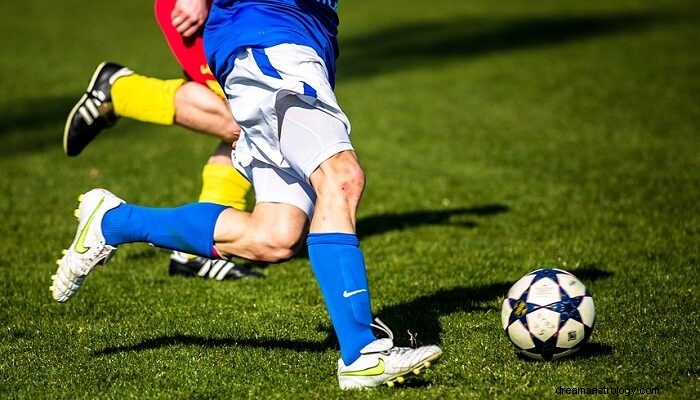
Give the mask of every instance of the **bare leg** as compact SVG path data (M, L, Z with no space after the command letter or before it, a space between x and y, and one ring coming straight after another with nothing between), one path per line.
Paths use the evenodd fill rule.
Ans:
M233 146L230 142L221 141L217 146L212 154L208 160L207 164L215 164L232 165L231 156L231 151L233 150Z
M189 81L183 84L177 91L175 95L175 122L180 125L198 131L213 135L224 141L231 143L236 141L240 133L240 129L233 118L227 103L210 89L201 84Z
M355 233L356 211L364 188L365 180L364 175L359 165L357 157L353 151L344 151L333 156L320 165L311 176L311 182L317 194L316 209L310 229L311 232L334 232Z
M252 260L270 262L279 262L291 258L303 242L308 225L306 214L298 208L289 204L275 203L257 203L252 213L247 213L230 208L221 213L216 224L214 234L214 243L221 256L228 257L233 255Z

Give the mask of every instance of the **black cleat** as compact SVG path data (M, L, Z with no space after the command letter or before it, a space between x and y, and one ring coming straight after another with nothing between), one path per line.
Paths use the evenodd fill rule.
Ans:
M228 280L244 278L264 278L263 274L241 265L236 265L233 261L227 260L213 260L197 256L193 256L179 252L173 252L170 258L169 271L169 276L180 275L191 277L200 277L208 279L224 280Z
M131 75L133 72L127 68L112 62L102 62L95 71L85 93L72 109L68 116L64 130L63 145L65 153L69 156L77 156L103 129L108 128L115 124L118 119L114 112L111 96L111 87L119 77Z

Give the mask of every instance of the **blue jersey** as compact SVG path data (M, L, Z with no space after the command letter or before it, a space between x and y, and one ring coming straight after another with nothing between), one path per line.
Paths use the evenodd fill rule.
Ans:
M204 34L204 46L210 68L219 82L223 82L231 70L238 51L246 47L265 48L285 43L290 43L307 46L315 50L319 57L323 59L326 65L330 83L334 85L335 63L338 56L337 36L338 20L337 12L338 0L215 0L210 11Z

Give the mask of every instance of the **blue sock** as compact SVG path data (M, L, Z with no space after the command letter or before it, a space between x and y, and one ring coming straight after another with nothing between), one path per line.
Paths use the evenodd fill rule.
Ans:
M125 243L140 242L148 242L158 247L185 252L211 258L215 258L213 247L213 239L214 229L218 216L228 207L211 203L194 203L174 208L151 208L128 204L122 204L106 213L102 221L102 230L107 244L114 246Z
M324 298L329 315L340 344L341 357L345 364L349 365L360 357L360 350L375 339L370 324L373 322L364 261L356 235L345 233L309 233L307 240L308 252L311 265Z

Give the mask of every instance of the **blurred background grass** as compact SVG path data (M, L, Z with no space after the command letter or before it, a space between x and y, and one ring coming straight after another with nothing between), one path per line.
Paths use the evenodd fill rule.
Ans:
M423 381L401 389L341 394L349 398L405 397L410 398L556 397L555 387L658 387L665 398L695 398L699 392L697 322L700 310L698 290L700 71L700 7L696 1L488 1L439 0L435 2L353 0L342 3L337 96L353 124L353 139L369 180L357 222L367 262L375 312L394 329L399 344L408 345L408 329L423 343L441 343L446 357ZM2 2L0 76L0 217L0 323L0 398L240 398L340 398L335 376L336 344L305 257L267 269L265 280L220 283L167 277L167 252L140 245L124 247L107 267L94 272L77 298L64 305L54 304L47 289L61 248L69 244L76 226L71 214L78 194L93 187L106 187L130 201L152 205L173 205L193 201L199 192L201 166L216 143L177 127L152 126L124 120L93 143L78 159L67 159L61 151L61 136L66 114L83 91L95 66L104 59L120 62L141 73L166 78L181 76L152 17L152 4L143 1ZM572 271L587 284L596 301L598 319L592 342L578 357L555 363L533 363L517 359L499 326L500 299L510 285L525 272L545 265Z

